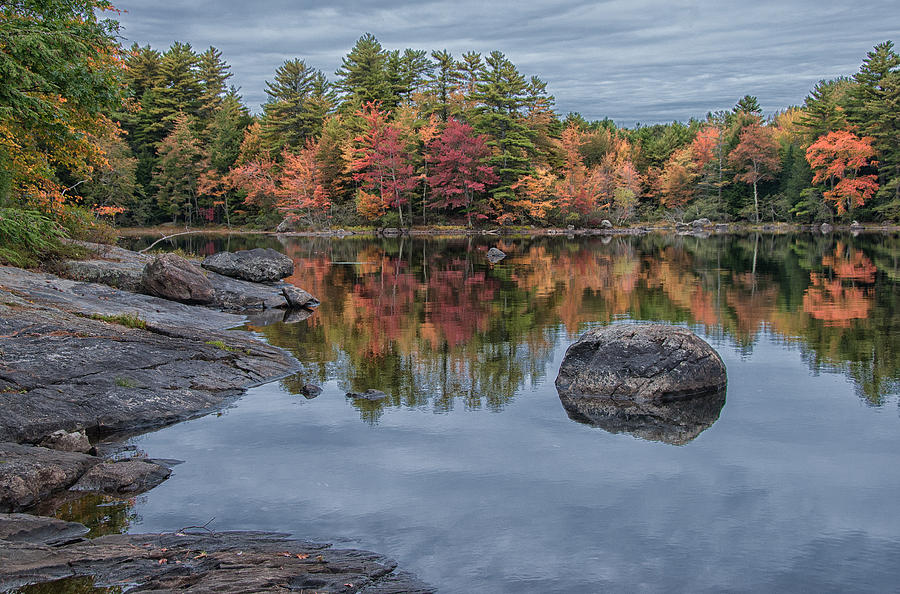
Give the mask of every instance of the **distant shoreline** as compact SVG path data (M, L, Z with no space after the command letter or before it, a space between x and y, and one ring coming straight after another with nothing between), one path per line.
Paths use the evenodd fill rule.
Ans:
M693 230L718 235L756 233L778 234L785 233L823 232L822 225L779 223L760 224L736 223L717 223L693 228L690 223L665 223L639 224L627 227L601 228L525 228L521 227L480 229L470 229L461 226L456 227L368 228L357 227L313 230L313 229L282 232L241 227L212 226L208 227L182 228L169 225L162 225L147 227L126 227L116 228L117 233L123 237L157 235L161 238L192 234L211 235L273 235L301 237L346 237L350 236L417 237L447 236L451 237L480 236L559 236L642 235L650 233L670 233L689 234ZM857 226L834 224L828 232L854 232L868 233L877 232L886 233L900 232L900 224L866 224Z

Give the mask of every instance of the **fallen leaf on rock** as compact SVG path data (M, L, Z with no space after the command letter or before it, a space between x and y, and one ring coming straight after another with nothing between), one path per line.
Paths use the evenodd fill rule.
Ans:
M158 563L160 565L165 564L167 563L167 559L165 558L161 558Z
M298 554L295 556L299 559L307 559L309 556L309 554Z

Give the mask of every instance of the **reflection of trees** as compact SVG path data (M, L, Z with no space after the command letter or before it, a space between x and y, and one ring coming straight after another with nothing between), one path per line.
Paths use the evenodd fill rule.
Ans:
M130 524L137 519L132 510L135 504L135 498L123 499L95 493L83 494L65 493L58 498L49 500L38 511L42 514L47 514L62 520L83 523L90 531L87 536L93 538L109 534L122 534L126 533Z
M897 391L900 320L897 316L898 238L861 236L838 241L830 236L755 235L701 238L655 235L644 237L566 241L554 238L504 239L499 245L509 256L493 267L483 259L488 245L472 239L417 240L307 239L288 244L288 253L297 261L297 272L291 280L320 297L323 306L305 323L261 328L273 343L292 349L305 364L305 382L336 378L345 390L381 389L391 396L386 403L354 403L366 419L376 420L386 406L430 406L445 411L461 401L466 407L502 408L527 381L541 380L554 347L563 339L559 329L574 338L587 325L623 318L660 320L704 326L709 334L729 339L743 351L751 350L762 331L799 345L812 368L832 368L849 374L869 402L880 403L884 395Z

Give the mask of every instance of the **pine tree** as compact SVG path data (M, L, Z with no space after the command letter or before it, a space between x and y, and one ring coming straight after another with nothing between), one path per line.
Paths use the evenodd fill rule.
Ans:
M808 133L813 140L824 134L845 128L847 124L845 106L847 95L852 84L846 77L828 81L819 81L806 99L804 105L803 114L800 119L799 123L808 130Z
M263 120L264 139L270 151L277 152L284 146L295 148L304 146L307 139L317 136L320 132L325 118L333 108L336 99L331 85L321 71L310 67L302 60L294 59L287 61L276 70L274 82L266 82L266 90L269 100L263 107L265 116Z
M436 114L443 122L447 122L451 115L450 96L458 86L459 74L457 64L450 53L446 50L432 51L431 55L434 61L434 68L429 82L429 86L434 99L432 108L427 112Z
M900 56L894 49L891 40L876 45L867 55L857 74L853 78L857 85L852 89L847 120L857 125L860 133L871 137L880 162L879 173L881 188L877 197L883 203L876 208L883 214L894 217L900 215L900 123Z
M490 138L487 144L495 149L496 153L489 162L500 180L498 185L492 190L495 211L502 211L503 203L516 197L510 187L531 170L530 158L535 150L531 132L524 123L521 111L526 104L527 86L524 78L502 52L494 51L485 59L486 64L473 96L476 103L475 129L482 134L487 134Z
M144 94L143 110L146 114L145 133L148 141L157 144L173 130L176 119L183 115L196 116L200 106L200 97L203 90L196 68L199 59L189 43L176 42L161 56L159 84Z
M378 101L386 106L395 104L395 99L387 74L387 53L372 33L367 33L358 39L351 51L342 60L342 66L335 73L338 79L337 86L343 93L342 110L353 112L364 103Z
M230 67L222 58L222 53L214 47L210 46L207 50L200 54L197 61L197 76L201 91L198 99L199 103L198 110L198 124L205 130L210 124L216 112L222 103L224 95L227 91L226 82L231 76Z
M197 186L202 170L202 153L197 140L192 131L190 119L186 114L180 113L176 115L173 130L160 144L158 152L158 164L154 173L153 182L157 189L156 200L160 207L172 217L173 223L181 215L189 225L198 213Z

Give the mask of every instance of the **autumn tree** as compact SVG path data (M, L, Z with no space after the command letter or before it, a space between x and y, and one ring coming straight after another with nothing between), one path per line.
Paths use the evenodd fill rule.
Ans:
M367 126L365 132L354 139L353 158L347 165L355 180L361 183L365 195L364 199L369 201L371 196L377 196L383 205L397 210L401 227L404 223L402 207L408 199L407 193L418 185L411 157L406 150L398 128L387 122L387 113L381 110L377 102L368 102L357 112L357 116L363 119Z
M853 133L845 130L830 133L820 138L807 149L806 157L814 173L813 183L824 184L829 188L824 193L825 200L835 204L839 215L854 207L862 206L874 195L878 188L877 178L875 174L860 175L859 170L877 165L871 137L859 137Z
M473 128L469 125L450 119L440 136L428 144L428 160L432 165L431 174L427 177L436 199L434 205L441 208L462 208L466 215L468 227L472 227L472 216L474 209L474 198L477 193L484 192L487 186L498 181L493 169L485 161L491 156L484 135L475 135Z
M305 146L295 154L285 149L282 158L282 171L278 181L277 195L279 200L276 206L289 218L295 220L304 220L314 226L326 226L328 219L331 202L324 186L317 156L319 146L311 139L307 139Z
M115 127L105 114L122 106L124 66L117 38L118 22L101 17L113 7L106 0L71 0L64 2L15 0L0 3L0 153L0 206L18 203L53 210L66 200L67 189L56 175L62 169L79 181L90 178L93 163L103 163L104 155L98 139L115 135Z
M660 195L660 204L669 209L681 209L693 199L697 189L696 165L692 158L692 151L690 146L678 150L670 157L658 174L656 187Z
M601 189L600 180L595 171L590 169L585 165L581 150L588 136L575 125L569 125L562 133L559 144L564 156L564 162L559 183L556 184L557 206L564 212L573 211L582 215L586 214L596 207L600 198ZM532 183L525 187L533 187Z
M755 221L759 224L759 213L758 182L772 178L779 169L778 148L772 136L771 130L758 123L753 123L744 127L740 134L738 144L729 155L729 162L736 171L735 180L744 182L752 185L753 191Z

